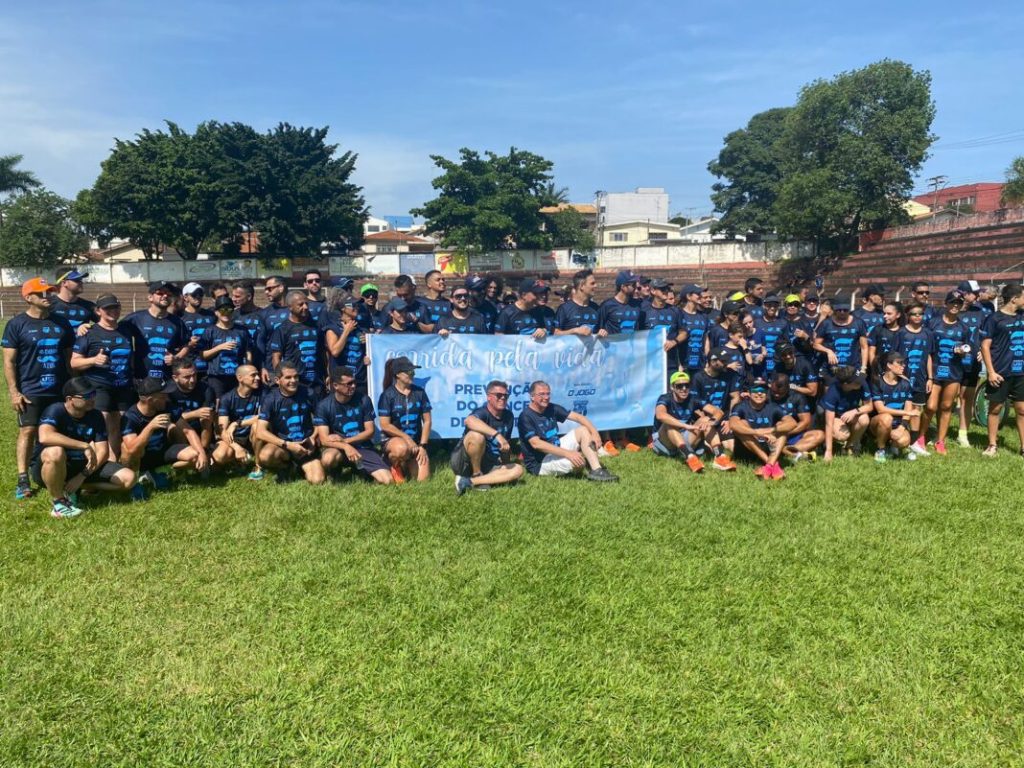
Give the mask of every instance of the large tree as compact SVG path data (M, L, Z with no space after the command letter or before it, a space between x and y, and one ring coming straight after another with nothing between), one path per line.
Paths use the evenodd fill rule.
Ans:
M774 206L782 176L783 157L780 142L788 115L792 112L792 108L776 108L754 115L745 128L734 131L725 137L725 144L717 159L709 163L708 170L717 177L725 180L713 184L711 198L715 208L722 215L714 230L732 234L765 233L775 230Z
M83 230L71 216L71 202L49 191L41 189L22 193L3 206L4 225L0 230L0 265L31 267L41 269L50 269L78 254L88 250L88 239Z
M0 156L0 198L13 193L26 192L30 190L39 188L41 185L39 181L30 171L22 170L17 168L24 157L19 154Z
M427 232L441 234L443 245L466 251L487 251L503 248L545 249L553 247L557 236L560 247L574 247L572 232L578 229L579 222L570 214L554 220L540 213L540 208L551 204L561 191L552 182L552 163L541 156L512 147L506 156L487 151L482 154L467 148L461 148L458 162L435 155L430 157L443 173L432 181L439 195L411 213L425 217Z
M928 156L927 151L934 138L930 131L936 110L930 94L930 73L916 71L903 62L884 60L826 81L817 81L803 88L796 106L786 119L783 138L784 173L774 207L777 229L783 236L823 238L842 250L849 247L863 226L875 227L906 220L905 203L913 187L914 178Z
M1014 159L1006 174L1007 181L1002 191L1001 200L1004 205L1014 205L1024 203L1024 155Z

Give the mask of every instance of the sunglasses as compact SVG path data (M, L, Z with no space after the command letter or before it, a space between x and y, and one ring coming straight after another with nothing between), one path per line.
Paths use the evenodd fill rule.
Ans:
M679 383L671 385L674 390L681 390L688 389L690 385L687 383Z
M453 300L463 300L468 299L468 293L459 293L457 294L453 294L452 297Z
M922 295L926 296L930 295L930 291L928 290L920 290L913 292L917 295Z
M912 312L907 314L910 317L923 317L924 312Z
M311 283L320 283L322 279L318 278L307 278L304 282Z
M508 398L508 392L491 392L493 393L488 393L496 399L500 400L504 400Z
M752 394L767 394L767 389L763 388L753 388L749 390L751 395Z

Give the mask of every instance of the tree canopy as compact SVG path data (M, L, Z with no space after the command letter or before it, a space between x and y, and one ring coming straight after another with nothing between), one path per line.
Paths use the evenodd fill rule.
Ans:
M13 193L26 192L30 190L39 188L41 184L34 174L28 171L17 168L24 157L19 154L0 156L0 198Z
M1024 203L1024 156L1019 156L1012 161L1011 165L1007 170L1006 175L1007 181L1002 191L1001 200L1004 205L1012 205Z
M936 111L930 93L930 74L916 71L903 62L884 60L828 80L818 80L803 88L795 106L755 114L746 129L730 133L718 158L709 165L710 172L726 181L714 184L712 198L717 210L725 214L718 228L733 232L777 232L785 236L815 238L840 248L848 247L863 226L878 226L905 219L903 204L912 190L914 175L920 170L934 137L929 131Z
M281 255L317 256L323 242L359 245L366 211L360 188L349 181L357 156L350 151L337 155L337 146L326 143L327 128L302 128L283 123L263 134L242 123L201 122L192 135L168 121L165 130L144 130L131 140L118 140L93 187L79 194L75 211L101 243L116 237L128 239L151 258L162 243L175 247L186 258L194 258L205 245L222 243L227 251L237 251L244 233L258 232L258 252L269 257Z
M49 191L41 189L28 191L18 195L11 201L2 205L3 225L0 229L0 266L18 266L50 269L79 253L86 251L89 246L88 239L81 227L75 222L71 212L71 202Z
M411 213L426 218L426 231L441 235L443 245L466 251L487 251L505 248L545 249L556 247L593 248L593 238L580 214L571 208L551 214L541 214L540 208L556 204L566 196L565 190L555 186L551 172L554 164L538 155L512 147L506 155L461 148L458 162L436 155L430 157L443 173L431 182L439 195Z

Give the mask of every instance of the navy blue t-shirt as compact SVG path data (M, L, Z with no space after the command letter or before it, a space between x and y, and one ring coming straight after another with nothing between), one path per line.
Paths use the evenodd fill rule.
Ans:
M830 385L821 403L824 410L833 412L839 415L860 407L870 398L870 393L863 384L860 388L848 391L842 389L837 380Z
M486 320L483 315L471 309L468 315L465 319L457 317L454 313L443 316L438 320L435 330L447 330L452 333L463 334L486 334L488 333Z
M339 402L333 392L318 403L313 418L313 426L328 426L329 432L344 438L351 438L364 431L366 422L374 423L375 415L370 399L366 396L353 397L346 403ZM352 445L355 447L363 447L371 445L370 439Z
M135 350L135 357L133 363L134 372L140 378L152 377L163 380L169 378L170 366L164 364L164 355L168 353L175 354L190 340L184 324L178 317L170 315L160 318L153 317L148 310L140 310L130 314L121 322L120 327L131 332Z
M605 330L610 334L629 334L641 329L642 323L642 312L639 302L633 299L623 304L613 297L604 301L599 307L599 327Z
M711 405L724 411L727 415L730 409L731 395L734 389L735 378L728 372L724 371L715 377L709 376L704 369L695 373L691 380L691 395L700 406Z
M138 408L138 404L134 404L126 411L122 419L122 436L140 435L149 424L159 413L149 416L143 415ZM157 429L152 432L147 442L144 452L146 456L162 458L169 445L168 431L164 429Z
M774 372L776 368L775 355L776 344L781 340L787 339L790 327L789 322L782 318L777 317L771 321L763 317L756 322L756 330L754 336L754 340L763 347L765 355L761 363L755 366L757 372L766 376Z
M498 334L519 335L531 335L539 328L546 328L543 318L536 312L536 308L525 310L520 309L516 304L512 303L503 309L499 314L495 324L494 332Z
M889 352L899 348L900 336L901 327L894 330L889 328L883 323L874 326L870 332L868 338L869 345L875 348L877 357L880 358Z
M270 305L258 311L261 317L263 327L261 333L261 339L264 345L266 344L272 334L281 324L289 319L290 312L287 306L280 306ZM328 313L324 312L320 314L319 321L322 325ZM267 351L264 349L260 351L265 355Z
M657 308L649 304L642 313L642 329L649 330L662 327L666 328L666 340L675 341L680 332L680 311L675 307L667 305L661 308ZM677 368L679 357L679 345L666 353L670 369Z
M310 319L303 323L295 323L289 320L284 321L274 331L267 346L268 354L281 353L281 361L287 361L297 366L301 384L305 386L318 386L326 376L325 354L321 331L317 323Z
M238 423L234 433L234 438L244 440L251 436L252 426L242 426L243 421L259 414L262 393L258 390L253 390L247 397L243 397L239 394L237 389L233 389L223 395L218 403L217 412L218 417L227 417L229 423Z
M913 389L910 381L904 377L899 377L895 384L889 384L883 377L879 377L872 383L871 392L873 402L881 402L885 407L896 410L903 410L907 402L912 400ZM903 417L898 415L893 421L893 427L902 424Z
M310 319L314 324L318 323L322 314L326 309L326 302L310 299L307 296L307 306Z
M511 442L514 426L514 418L512 413L507 407L502 413L500 417L495 417L486 406L481 406L473 411L470 415L482 421L488 426L504 436L507 441ZM497 442L497 435L493 436L485 436L486 446L489 453L497 459L500 455L500 449ZM471 431L467 428L463 432L463 437Z
M565 331L584 326L588 326L593 334L599 329L599 307L594 301L588 301L587 305L581 306L571 299L562 303L558 308L555 315L555 325L560 330Z
M707 335L710 349L724 346L729 340L729 334L727 330L721 326L721 324L716 322L708 325Z
M684 310L679 310L680 327L688 333L687 339L679 349L679 360L681 365L689 371L696 371L702 368L706 362L704 351L705 340L711 323L707 315L699 312L689 313Z
M269 354L267 347L269 336L264 335L264 324L262 311L258 309L244 312L236 309L232 316L233 321L236 326L243 327L249 335L250 349L253 353L253 364L258 366L269 365Z
M216 317L212 311L202 308L194 312L185 311L179 316L186 329L188 338L195 336L202 338L203 330L212 326L216 323ZM200 343L195 356L195 360L197 372L201 374L207 373L208 362L202 359L198 352L202 347Z
M655 406L664 405L669 415L685 424L692 424L695 419L695 415L699 408L699 404L691 393L681 402L676 400L672 391L659 396ZM653 423L653 431L657 432L662 425L655 416Z
M66 302L53 293L51 298L50 315L63 320L69 325L73 332L77 333L77 329L84 323L97 321L97 317L94 303L80 297L71 302Z
M791 416L798 421L805 414L813 413L809 400L805 396L798 392L791 390L783 401L772 398L771 402L778 406L786 416Z
M67 375L67 351L71 348L74 338L71 329L63 320L52 318L36 319L23 312L11 319L4 329L0 346L17 351L16 364L18 390L25 396L59 396Z
M808 359L797 356L792 369L787 369L780 364L776 369L776 373L785 373L789 378L790 384L802 387L806 387L819 381L819 375L817 369L812 365Z
M821 322L815 335L823 340L823 345L834 352L838 360L837 365L849 365L858 370L865 362L861 360L860 339L867 336L864 324L856 318L851 319L850 323L844 326L838 324L830 317Z
M426 324L436 325L441 318L451 314L452 310L452 305L449 299L442 296L436 299L432 299L422 296L417 299L423 307L423 311L420 321Z
M785 418L787 414L781 406L769 399L765 403L761 409L756 409L749 400L743 400L732 410L732 416L741 419L754 429L761 429L773 427Z
M524 408L518 419L518 428L524 460L524 465L531 474L538 475L544 458L547 454L532 447L529 442L532 437L538 437L546 442L557 446L559 441L559 432L558 425L568 419L570 412L560 405L550 403L543 412L538 413L528 406Z
M862 307L855 310L852 315L863 323L868 335L877 326L884 323L884 315L882 311L876 310L869 311Z
M239 366L247 364L247 358L250 348L249 335L245 329L233 324L231 328L225 329L216 325L203 329L199 347L199 351L208 351L226 342L233 341L237 344L233 350L223 350L208 361L208 376L234 376Z
M958 320L952 324L947 324L941 315L931 322L930 330L933 340L932 352L933 366L933 377L935 381L945 383L963 381L965 365L971 358L970 350L966 355L955 350L965 345L970 346L971 332L966 325Z
M982 325L981 338L991 340L990 354L995 372L1005 377L1024 375L1024 312L1010 315L998 310L987 316Z
M985 319L991 312L982 305L976 303L964 309L959 316L959 320L971 331L971 342L974 353L980 348L981 326ZM972 367L977 367L976 356L972 360Z
M259 410L259 420L267 422L270 432L279 438L291 442L301 442L313 434L313 414L315 405L307 389L300 386L292 396L284 395L279 388L273 389L262 398Z
M182 391L179 387L175 386L173 391L168 394L168 408L173 422L177 422L184 413L206 407L213 408L215 404L215 393L202 381L197 381L192 391L187 393ZM199 432L202 426L199 419L193 419L187 422L192 429Z
M91 326L85 334L75 339L73 350L84 357L93 357L105 350L108 356L108 364L102 367L93 366L85 370L82 375L95 385L107 389L128 387L134 384L132 344L129 334L123 331L120 326L114 330L108 330L97 323Z
M388 417L392 424L419 443L422 431L422 426L421 422L423 414L430 412L432 407L426 392L420 387L413 385L408 395L403 395L394 385L382 392L378 399L377 412L380 417Z
M906 376L910 379L915 392L920 392L926 390L927 374L927 361L931 354L933 341L931 334L926 328L916 333L905 327L900 330L899 339L899 351L903 353L906 358Z
M107 441L108 435L104 417L98 410L93 409L85 413L81 419L75 419L67 410L64 402L51 404L43 411L39 425L50 425L61 435L87 443L102 443ZM66 458L71 462L85 462L85 451L74 448L65 448ZM33 455L33 461L37 461L44 447L37 440Z
M339 354L331 359L332 366L337 367L345 366L351 368L354 372L354 377L359 385L366 385L367 373L365 361L366 354L365 329L358 325L357 319L357 327L349 333ZM320 324L324 332L331 331L340 338L345 335L340 311L330 311L322 315Z
M482 314L485 320L487 329L487 333L494 333L498 316L500 312L499 308L492 302L485 298L477 304L473 305L474 309Z

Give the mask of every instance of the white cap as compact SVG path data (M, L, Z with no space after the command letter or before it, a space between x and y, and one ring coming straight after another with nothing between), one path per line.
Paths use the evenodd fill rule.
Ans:
M199 283L195 282L189 282L183 287L182 292L183 295L190 295L198 291L203 291L202 287Z

